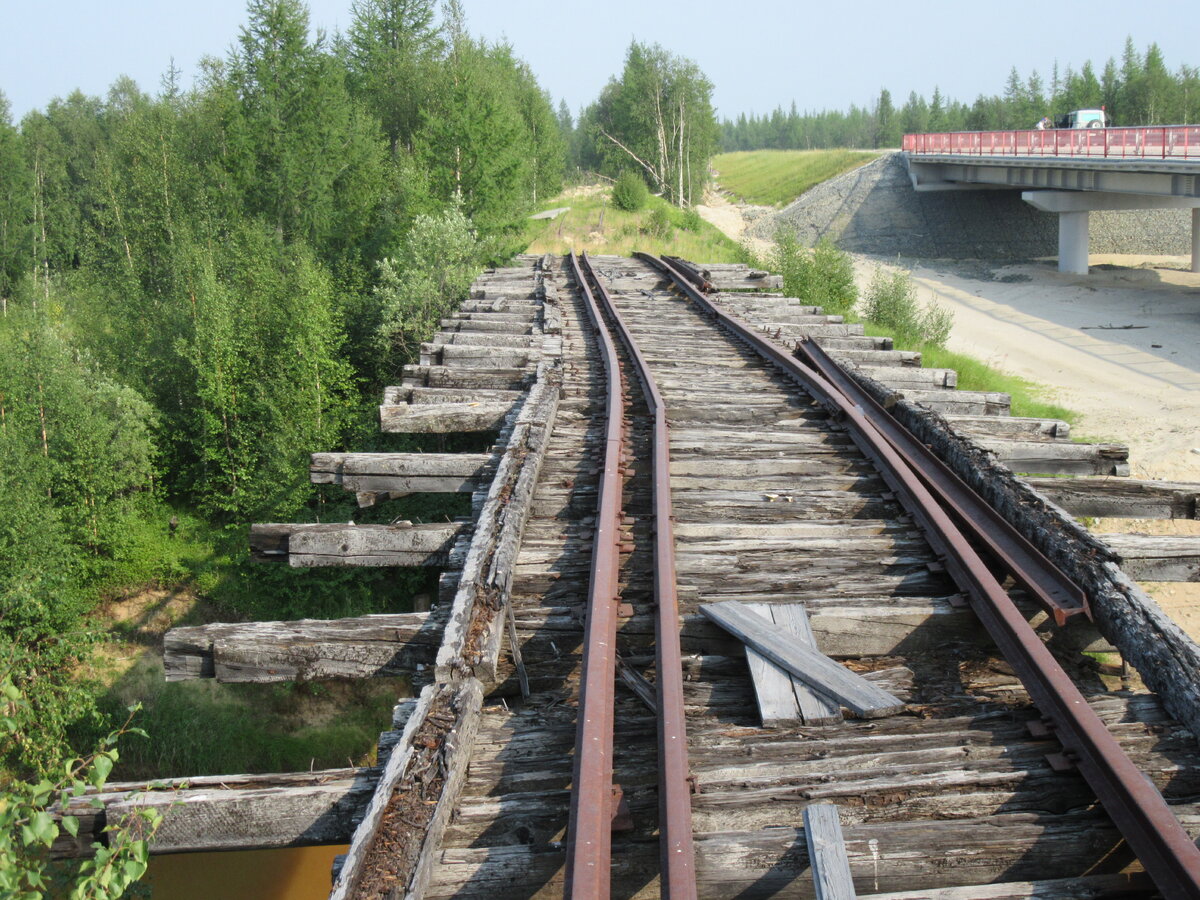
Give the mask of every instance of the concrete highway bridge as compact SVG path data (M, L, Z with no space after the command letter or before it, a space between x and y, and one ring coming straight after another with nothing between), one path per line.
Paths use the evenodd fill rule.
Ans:
M1091 210L1192 209L1191 271L1200 273L1200 125L1170 126L914 134L905 135L902 146L914 188L919 191L962 190L1021 190L1023 200L1040 210L1059 214L1059 270L1082 275L1088 271L1088 220Z

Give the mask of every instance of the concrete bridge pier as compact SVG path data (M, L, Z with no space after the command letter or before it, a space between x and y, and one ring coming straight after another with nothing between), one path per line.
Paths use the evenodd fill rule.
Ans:
M1174 208L1188 208L1192 209L1191 248L1191 271L1200 273L1200 198L1091 191L1044 191L1022 191L1022 199L1039 210L1057 213L1059 218L1059 271L1072 274L1087 274L1089 251L1089 212L1093 210L1124 210Z
M1192 208L1192 219L1191 236L1192 240L1191 249L1191 271L1195 273L1200 273L1200 206Z

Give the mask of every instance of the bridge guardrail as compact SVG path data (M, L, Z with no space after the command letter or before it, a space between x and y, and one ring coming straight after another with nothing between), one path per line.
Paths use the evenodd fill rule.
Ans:
M1107 128L1026 130L908 134L904 136L902 150L913 154L946 155L1058 157L1108 158L1113 159L1200 159L1200 125Z

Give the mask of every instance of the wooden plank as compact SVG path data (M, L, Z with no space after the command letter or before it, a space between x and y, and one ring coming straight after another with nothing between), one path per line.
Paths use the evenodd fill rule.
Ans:
M1026 477L1023 481L1036 491L1074 516L1170 519L1200 519L1200 484L1194 483L1142 480L1129 478L1060 478Z
M330 479L327 483L339 483L344 475L368 476L438 476L481 477L493 459L490 454L456 453L315 453L311 455L310 473L315 484L319 475L328 475Z
M449 523L377 525L273 523L253 524L250 529L251 558L260 561L285 561L296 567L339 565L364 566L442 566L447 563L450 549L461 532L469 526L466 522Z
M805 807L803 815L805 837L817 900L853 900L856 896L849 862L843 837L837 806L832 804L813 804Z
M92 842L105 840L104 827L132 811L149 806L163 813L163 823L149 846L151 854L200 851L261 849L341 843L347 841L368 805L380 775L379 767L321 770L302 773L204 776L136 783L111 783L101 792L90 792L72 800L66 812L78 818L80 827L75 839L63 831L50 851L53 858L74 858L93 855Z
M860 900L1128 900L1132 897L1152 897L1156 895L1151 879L1142 871L1121 874L1090 876L1040 881L1026 881L909 891L878 893L860 896Z
M904 703L821 654L783 639L764 619L746 610L737 600L702 604L700 608L703 614L770 660L817 689L833 697L858 716L872 718L893 715L903 710Z
M340 677L382 677L414 675L433 665L447 615L446 610L440 607L432 612L375 615L336 620L302 620L286 622L222 623L169 629L164 638L164 663L167 682L211 678L224 683L266 683Z
M1200 535L1156 535L1130 533L1126 534L1100 534L1096 536L1119 556L1121 568L1133 579L1144 581L1200 582Z
M494 431L501 428L506 417L512 409L512 404L504 402L480 402L472 403L381 405L379 409L381 430L386 433L448 433Z
M951 391L924 390L905 388L897 392L904 398L939 412L944 415L971 415L1008 416L1011 408L1011 395L1001 392L988 392L957 390Z
M533 372L526 368L502 368L425 366L415 365L404 365L402 387L435 387L473 390L477 389L524 390L532 380Z
M506 402L510 404L522 399L527 392L523 390L476 388L431 387L395 385L385 387L383 391L382 405L399 405L406 404L421 405L451 403L461 403Z
M998 459L1014 472L1036 474L1127 476L1129 472L1127 445L1114 443L1083 443L982 439L978 443L995 454Z
M805 683L772 663L752 648L746 647L746 653L764 727L778 727L802 722L812 725L830 724L842 721L840 706ZM745 603L745 607L763 618L776 624L784 632L811 649L817 649L803 603Z
M1064 440L1070 437L1070 424L1062 420L1031 417L948 415L946 419L955 429L972 436L996 438L1012 438L1030 440Z

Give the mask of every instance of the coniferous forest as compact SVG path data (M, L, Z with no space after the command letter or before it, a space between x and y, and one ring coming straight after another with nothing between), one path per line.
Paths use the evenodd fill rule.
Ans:
M1000 94L978 96L972 104L949 98L936 86L928 99L914 91L902 103L885 87L872 104L847 110L798 111L794 103L787 112L780 107L765 115L739 114L736 118L722 120L721 152L767 149L898 148L905 133L1029 129L1045 115L1055 119L1072 110L1105 107L1113 126L1200 123L1200 68L1182 63L1173 73L1154 42L1142 53L1128 38L1120 60L1109 58L1100 69L1086 61L1078 71L1053 65L1048 75L1035 70L1023 77L1014 66Z

